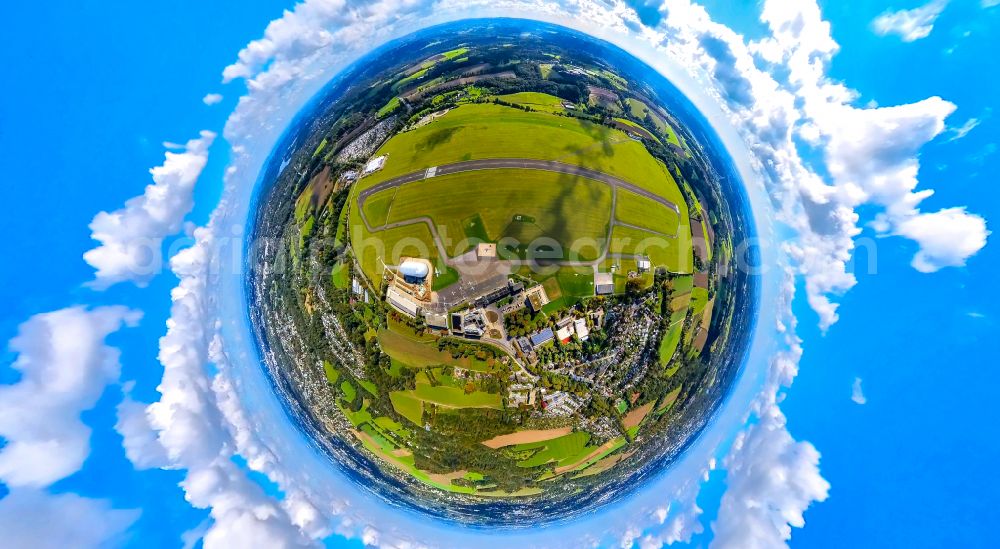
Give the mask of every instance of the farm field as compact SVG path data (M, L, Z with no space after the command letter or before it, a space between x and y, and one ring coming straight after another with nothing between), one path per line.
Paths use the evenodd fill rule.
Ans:
M672 197L664 183L669 176L667 170L651 156L642 144L630 138L621 131L579 119L518 110L505 106L489 104L466 104L453 109L432 123L413 130L397 134L380 148L375 155L388 155L385 168L358 181L358 190L409 172L460 161L487 158L520 158L552 160L585 166L623 179L643 188Z
M458 256L472 247L465 239L466 226L463 222L472 213L477 213L483 224L483 230L492 242L508 236L526 244L542 236L554 238L566 249L580 238L604 239L610 219L611 190L608 185L587 179L533 170L517 170L499 169L446 175L402 186L396 190L388 218L389 224L426 215L432 219L446 242L450 254ZM515 214L527 215L536 219L533 224L513 220ZM391 188L370 197L368 201L379 200L392 192ZM595 259L599 251L591 249L587 259Z
M618 221L648 229L654 232L670 235L678 235L679 215L671 209L658 202L624 189L619 189L617 199L615 216Z
M680 227L676 238L667 238L642 230L616 225L612 231L610 253L647 255L654 266L665 266L670 272L690 273L693 268L693 255L690 234L686 227Z

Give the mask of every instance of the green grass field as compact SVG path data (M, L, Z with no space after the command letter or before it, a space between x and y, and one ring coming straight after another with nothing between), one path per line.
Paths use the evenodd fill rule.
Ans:
M385 168L362 179L357 187L364 188L399 175L426 168L465 160L485 158L523 158L553 160L586 166L621 178L642 187L662 194L670 200L678 191L669 189L671 180L666 169L651 156L642 144L631 139L620 131L579 119L518 110L494 104L468 104L457 107L432 123L417 129L398 134L384 144L376 154L389 154Z
M539 64L539 68L540 74L543 79L548 79L551 75L554 65L550 63L542 63L544 64Z
M674 295L690 292L693 287L693 276L678 276L672 280L672 290Z
M459 280L459 272L450 266L445 266L433 279L432 290L437 291L445 288L453 284Z
M390 328L381 328L378 334L378 342L385 353L406 367L417 369L441 365L449 365L477 371L490 371L486 362L473 358L453 358L449 352L439 351L436 344L431 341L422 341L413 336L401 333L402 329Z
M665 266L670 272L689 273L693 270L693 253L690 234L686 227L680 227L677 238L667 238L641 230L616 225L613 229L610 250L613 253L647 255L654 266Z
M346 264L342 262L339 262L333 267L331 275L334 286L340 289L346 289L350 284L350 273Z
M350 403L354 401L357 395L357 391L353 384L345 379L341 384L340 387L344 395L345 400Z
M630 114L634 117L640 119L644 119L648 111L657 129L665 134L669 143L673 143L674 145L681 146L679 139L672 127L657 113L651 110L642 102L633 98L627 98L625 102Z
M501 395L479 391L474 391L470 393L466 393L460 388L442 385L438 386L433 386L426 384L418 383L415 389L407 392L419 400L443 406L455 408L487 408L502 409Z
M518 466L529 468L536 467L552 462L560 464L576 457L583 451L590 439L590 434L585 432L574 432L557 438L539 442L514 445L511 450L515 453L534 451L531 456L518 462Z
M659 360L661 364L667 364L676 351L678 345L682 334L683 322L676 322L671 325L663 338L659 347Z
M396 189L388 189L369 196L363 205L364 214L366 218L372 226L377 227L385 224Z
M376 114L377 118L383 118L387 116L397 110L401 105L399 97L394 97L389 101L382 107L378 110Z
M587 179L534 170L497 169L446 175L399 187L389 209L388 224L427 215L433 220L443 238L450 254L457 256L471 248L472 242L466 239L467 229L465 222L474 211L482 224L482 231L492 242L506 237L527 244L542 236L553 238L566 250L582 239L593 241L604 238L610 218L611 189L605 184ZM600 252L596 247L581 250L581 259L595 259ZM515 213L535 217L535 224L512 221ZM370 202L391 191L382 191L365 202L366 211Z
M618 193L615 213L616 219L622 222L648 229L652 231L669 235L677 235L680 221L678 214L666 206L656 201L621 188ZM689 223L688 219L685 218L684 223Z
M390 393L390 400L396 412L419 427L423 427L422 419L423 407L423 402L407 392L397 391Z
M549 94L537 92L519 92L517 93L509 94L498 96L498 99L515 104L527 106L538 111L550 113L563 113L568 110L562 104L567 101Z

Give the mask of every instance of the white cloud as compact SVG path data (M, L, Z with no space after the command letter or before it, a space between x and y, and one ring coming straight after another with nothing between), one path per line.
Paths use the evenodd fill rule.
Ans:
M968 119L962 126L951 128L949 128L950 136L948 141L955 141L963 138L980 124L980 120L974 117Z
M908 10L888 11L878 16L872 23L874 31L881 36L892 34L899 36L904 42L910 42L927 37L932 31L935 22L948 3L947 0L932 0L925 5Z
M826 76L829 61L839 48L815 3L786 0L765 1L762 17L771 35L753 43L712 20L702 7L683 0L666 2L661 27L641 30L641 37L691 71L723 111L750 149L781 220L798 233L786 246L796 274L805 278L808 302L819 314L823 329L837 321L835 296L856 284L847 268L859 230L857 209L864 204L883 208L882 230L914 239L939 266L973 254L976 240L952 258L945 258L930 239L900 228L923 215L917 207L928 191L918 191L919 149L944 130L944 120L955 108L939 97L896 107L855 108L856 92ZM327 72L395 34L422 27L429 3L414 1L386 1L350 7L342 0L309 0L269 24L262 38L249 43L224 73L224 80L245 79L249 91L225 125L236 159L271 145L254 141L275 133L291 113L283 111L311 94L331 75ZM210 353L221 373L212 380L214 399L202 391L208 378L201 371L207 330L194 342L184 339L161 347L161 358L170 373L163 378L161 406L151 405L146 415L174 467L188 468L188 497L199 506L213 507L214 532L238 535L243 520L223 521L225 504L243 496L243 482L233 473L233 485L217 489L231 497L210 498L196 480L207 470L220 477L215 458L239 451L255 470L263 470L289 494L278 511L269 499L262 507L296 543L324 531L328 508L319 513L308 499L296 499L309 490L282 473L281 455L257 444L225 375L224 357ZM739 531L744 545L782 544L803 521L803 511L814 501L824 500L829 486L818 473L819 452L789 435L778 404L780 387L787 387L795 376L801 351L793 334L794 318L783 318L790 350L775 360L755 411L758 422L742 434L725 462L729 487L713 529L722 546ZM638 20L621 3L570 2L566 3L504 1L478 2L478 6L543 16L575 26L581 21L608 32L632 29ZM654 535L643 531L643 524L631 525L623 539L645 546L687 539L700 527L698 507L687 504L643 520L672 525ZM210 307L202 274L184 275L175 296L175 309L182 300L187 308ZM201 311L202 316L175 313L171 331L193 332L195 323L211 324L211 313ZM815 149L824 170L815 169L802 157L796 137ZM393 544L393 536L362 525L355 531L380 544ZM472 10L475 3L442 1L434 5L436 16L449 10ZM183 375L166 365L182 351L201 366L185 365ZM202 233L196 246L211 245L210 235ZM236 506L237 517L246 518L246 503ZM181 417L165 419L166 410L178 410ZM795 285L789 283L785 293L790 300ZM976 234L977 227L965 227L963 234ZM791 304L783 302L778 308L787 313ZM287 520L299 528L284 530Z
M204 104L209 106L214 105L219 103L223 100L223 96L218 93L209 93L204 96L202 100Z
M147 185L143 194L127 200L123 208L112 212L99 212L90 224L92 238L100 242L99 246L84 253L84 260L97 270L95 278L89 285L97 289L103 289L123 281L130 281L143 288L162 268L161 246L164 238L179 231L184 218L193 208L193 188L207 162L208 150L216 135L209 131L201 131L200 137L187 142L182 152L166 151L164 164L150 169L153 184Z
M10 347L18 356L11 366L22 374L16 384L0 386L0 436L7 442L0 452L0 479L9 486L45 487L80 470L90 451L90 429L81 421L80 414L95 405L108 384L117 382L120 370L118 349L104 344L105 338L125 324L133 325L142 317L140 313L121 306L90 308L76 307L35 315L20 326L17 336L11 340Z
M934 272L944 267L955 266L964 266L967 259L985 246L987 237L991 233L987 230L985 221L981 216L970 214L963 208L948 208L932 213L924 213L911 216L902 221L896 229L897 233L915 241L921 246L910 264L920 272Z
M819 453L809 442L795 442L785 427L785 419L777 407L772 405L758 423L739 435L729 456L724 464L727 469L727 490L722 498L717 518L712 525L714 536L711 546L715 548L766 548L787 546L792 527L802 528L805 523L803 513L813 501L823 501L827 498L830 485L819 473Z
M981 0L981 6L984 8L991 8L1000 5L1000 0Z
M6 444L0 449L0 479L10 490L0 501L0 527L4 546L13 548L102 547L121 541L125 532L138 517L137 510L113 510L109 501L85 498L71 493L53 495L42 489L79 471L90 453L90 428L81 421L81 413L94 407L107 386L118 381L120 371L119 350L105 344L105 339L124 325L133 326L142 317L139 312L120 306L91 308L75 307L35 315L19 326L18 334L10 341L10 349L18 354L11 366L21 374L18 383L0 386L0 436Z
M126 532L139 516L139 510L116 510L105 500L89 499L73 494L52 495L35 489L23 488L14 490L0 501L0 530L3 536L3 546L12 549L59 549L70 547L83 549L123 545L127 541Z
M861 405L866 404L867 400L863 392L862 385L862 380L860 377L856 377L853 382L852 389L851 400L857 404Z
M214 323L209 315L211 296L206 290L214 250L211 229L199 228L194 231L195 245L179 252L170 261L171 268L180 281L172 293L171 316L167 324L167 332L160 340L159 359L165 370L159 387L160 399L141 410L129 401L120 408L118 425L128 456L139 468L154 465L188 471L181 485L189 502L196 507L209 509L212 521L204 533L204 545L207 549L238 546L288 547L308 545L309 541L289 518L288 513L263 491L232 459L236 450L229 424L221 411L210 375L209 349Z

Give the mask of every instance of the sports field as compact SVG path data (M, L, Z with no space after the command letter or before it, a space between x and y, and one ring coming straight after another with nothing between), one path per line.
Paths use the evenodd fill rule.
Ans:
M470 249L473 244L466 236L469 228L465 222L472 216L478 216L488 240L495 241L508 237L527 245L540 237L554 238L566 251L581 239L600 240L606 239L611 207L611 188L606 184L574 176L535 170L498 169L467 172L436 177L379 192L364 202L367 216L370 201L379 205L371 209L374 215L388 209L388 224L428 215L434 221L450 255L456 256ZM514 220L516 214L535 218L533 223ZM596 259L598 251L590 248L584 260ZM369 216L369 220L373 225L378 222Z

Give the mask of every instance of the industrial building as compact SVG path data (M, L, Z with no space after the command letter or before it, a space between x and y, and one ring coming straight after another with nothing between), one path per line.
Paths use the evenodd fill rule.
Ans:
M390 286L387 291L386 296L386 301L396 310L411 317L416 317L420 311L420 306L408 295L398 290L394 287Z
M609 295L614 293L614 286L613 275L610 273L595 273L594 278L595 295Z

